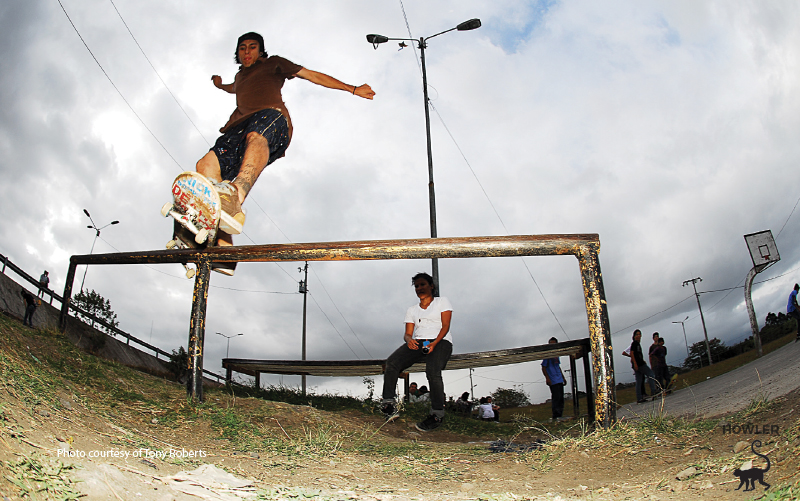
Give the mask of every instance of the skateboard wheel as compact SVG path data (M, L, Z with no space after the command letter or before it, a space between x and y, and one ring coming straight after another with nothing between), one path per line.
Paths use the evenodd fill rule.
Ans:
M187 279L190 279L194 277L196 272L196 270L192 268L187 267L186 270L186 275Z
M196 234L195 239L196 243L201 244L203 243L207 240L209 233L207 229L202 229Z
M178 246L178 245L177 241L173 239L174 240L170 240L166 245L167 250L168 249L172 249Z
M161 211L162 216L166 217L169 216L169 212L173 209L173 204L169 202L167 203L166 203L162 206Z

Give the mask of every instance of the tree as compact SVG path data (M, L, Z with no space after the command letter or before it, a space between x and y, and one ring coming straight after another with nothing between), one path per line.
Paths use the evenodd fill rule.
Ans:
M172 354L166 365L171 374L172 374L179 383L186 383L188 376L188 354L185 349L181 346L178 351L172 350Z
M72 298L72 304L77 308L97 318L114 327L118 326L117 316L111 308L110 301L104 298L94 290L90 292L86 289L80 292ZM76 316L93 327L96 327L96 322L89 316L77 311ZM97 329L112 335L117 335L113 330L101 324L97 324Z
M494 404L498 405L503 408L508 408L521 407L530 404L528 395L523 391L521 386L510 389L498 388L491 394Z
M779 324L778 318L776 314L771 312L769 312L766 317L765 322L765 326L767 327L777 325Z
M786 315L780 311L777 315L771 312L766 317L765 326L761 329L760 333L762 344L765 344L794 332L797 327L795 319Z
M698 369L709 364L707 351L705 341L699 341L690 346L689 351L689 356L685 360L683 366L690 370ZM726 345L717 338L713 338L709 342L710 349L712 358L715 362L720 360L723 353L726 349Z

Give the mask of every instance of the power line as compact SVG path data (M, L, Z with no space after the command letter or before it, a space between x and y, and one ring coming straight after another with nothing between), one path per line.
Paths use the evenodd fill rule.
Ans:
M350 350L359 360L361 359L347 342L340 332L333 323L328 316L320 306L319 304L312 294L309 292L314 302L331 325L345 344Z
M794 213L797 207L800 202L800 198L798 198L792 210L776 236L776 240L780 235L791 217Z
M181 105L176 96L175 96L149 59L137 40L134 36L126 22L114 3L113 0L109 0L126 28L131 37L149 64L173 99L189 121L191 122L195 129L207 144L210 148L211 144L204 136L197 126L192 120L186 111Z
M667 308L634 323L622 328L615 331L611 334L615 334L619 333L646 321L671 309L692 298L695 295L690 295L685 298L677 303Z
M491 200L467 158L460 146L453 135L436 107L431 103L429 104L433 109L465 162L492 209L507 235L511 235L495 206ZM563 327L554 311L547 300L542 290L524 259L520 258L530 277L540 294L550 312L567 339L571 339Z
M771 281L797 271L800 267L796 267L786 272L776 276L753 283L756 285L770 281ZM738 285L731 288L727 288L709 291L700 291L700 294L719 292L727 291L732 290L744 288L744 285Z
M177 165L179 169L184 170L179 163L138 114L124 96L97 59L85 41L60 0L58 2L71 25L89 53L113 87L131 111L150 134L153 138L161 147L173 161Z
M336 310L345 322L352 333L362 347L367 353L370 358L372 358L371 354L364 344L363 344L358 336L352 327L346 319L338 307L322 282L319 276L316 272L312 266L312 271L318 279L320 284Z

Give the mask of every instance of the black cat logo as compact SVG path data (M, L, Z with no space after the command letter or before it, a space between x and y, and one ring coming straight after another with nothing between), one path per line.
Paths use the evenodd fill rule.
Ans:
M753 453L765 459L767 463L766 469L754 468L746 470L742 470L738 468L733 472L733 475L740 478L740 483L736 490L739 490L744 484L745 488L744 491L754 490L756 481L765 486L765 490L771 486L764 481L764 475L770 468L770 461L768 457L755 451L756 443L759 448L763 445L760 440L754 440L751 445Z

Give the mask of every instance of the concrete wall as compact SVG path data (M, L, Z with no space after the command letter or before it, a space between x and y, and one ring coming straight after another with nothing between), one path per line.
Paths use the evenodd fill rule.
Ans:
M96 330L87 324L73 317L68 317L66 337L83 350L108 360L116 361L124 365L158 375L164 376L169 374L163 355L158 359L154 356L126 344L126 339L122 338L118 339ZM0 274L0 311L9 316L22 320L26 305L21 293L23 286L18 283L5 274ZM58 324L60 313L60 303L55 300L52 307L49 303L50 298L46 293L41 305L37 308L32 321L34 328L40 329L47 328L58 329ZM24 288L36 296L39 290L26 281L19 280L25 284ZM13 273L7 269L7 273Z

